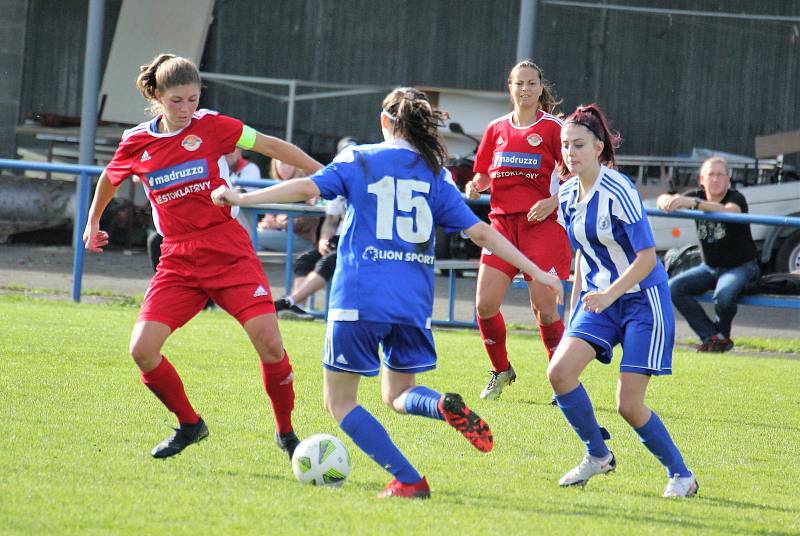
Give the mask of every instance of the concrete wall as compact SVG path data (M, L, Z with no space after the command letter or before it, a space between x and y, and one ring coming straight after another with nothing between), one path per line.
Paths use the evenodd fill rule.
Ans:
M24 53L27 16L28 0L0 0L0 63L0 158L14 158L16 153L15 140L15 130L19 117Z

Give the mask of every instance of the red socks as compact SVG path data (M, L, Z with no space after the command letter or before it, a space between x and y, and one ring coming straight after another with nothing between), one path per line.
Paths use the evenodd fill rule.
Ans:
M560 319L549 325L540 325L539 327L541 338L546 349L548 362L551 360L564 332L564 326L563 321Z
M200 418L191 405L185 392L182 381L173 365L162 355L162 360L156 368L146 373L141 372L141 382L154 393L169 410L175 414L181 424L196 424Z
M170 362L162 354L162 360L156 368L146 373L141 373L141 382L152 391L171 412L175 413L180 423L184 424L196 424L199 420L199 416L192 407L185 392L180 376ZM267 364L260 360L263 382L274 412L278 430L281 435L292 431L291 415L294 405L293 375L288 356L284 353L283 359L279 363Z
M288 357L285 351L283 359L276 363L267 363L260 361L264 386L274 412L278 434L285 434L292 431L291 416L294 405L295 394L293 387L293 373Z
M478 327L487 352L495 372L501 372L506 370L510 367L508 359L506 345L506 326L502 314L498 312L498 314L490 318L477 318Z

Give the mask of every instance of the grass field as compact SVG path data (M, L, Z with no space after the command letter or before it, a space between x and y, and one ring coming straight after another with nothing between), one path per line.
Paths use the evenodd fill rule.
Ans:
M362 382L361 403L383 422L398 445L432 484L431 501L376 500L375 496L390 478L349 441L322 409L320 360L324 324L282 321L281 328L295 369L297 397L295 424L300 435L329 432L345 440L355 464L342 490L305 487L295 481L287 459L272 443L273 423L254 352L238 324L224 313L204 312L169 340L164 351L182 375L190 397L209 425L210 438L173 459L158 462L149 456L150 448L170 433L171 417L141 383L126 348L137 309L120 305L92 305L0 295L1 338L0 343L0 534L245 534L552 534L800 534L800 414L797 391L800 359L676 352L673 376L652 381L648 401L661 415L701 484L698 498L671 501L661 498L666 474L614 410L615 366L590 365L584 380L601 422L615 435L610 444L619 462L616 473L596 478L584 489L558 489L557 479L582 458L582 446L557 409L548 404L550 396L544 377L545 358L537 335L511 335L508 346L519 378L499 402L480 402L477 396L488 377L488 362L475 331L436 331L440 367L421 379L434 389L459 391L494 428L495 451L482 455L444 423L392 414L380 404L378 379Z

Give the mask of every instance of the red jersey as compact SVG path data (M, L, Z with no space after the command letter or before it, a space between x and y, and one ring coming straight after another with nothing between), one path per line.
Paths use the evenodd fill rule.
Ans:
M243 128L243 122L206 109L199 109L193 115L189 124L177 132L159 133L157 127L160 116L126 130L112 160L104 169L113 185L118 186L129 176L136 175L141 181L151 205L155 226L159 233L168 238L196 232L228 222L238 213L238 207L218 207L211 202L210 192L221 185L228 184L229 171L222 155L232 152L241 136Z
M504 214L527 213L536 202L558 193L559 179L555 164L562 161L560 135L562 120L539 109L535 122L530 126L522 128L513 125L512 112L495 120L488 125L476 154L474 172L488 175L492 179L490 187L492 214ZM549 218L556 219L557 215L555 210Z

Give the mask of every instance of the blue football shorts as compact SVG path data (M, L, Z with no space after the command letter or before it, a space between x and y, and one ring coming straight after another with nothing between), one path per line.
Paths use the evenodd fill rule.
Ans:
M413 326L367 321L339 321L329 320L327 324L323 363L324 367L331 370L355 373L367 376L375 376L379 373L381 361L379 351L379 343L383 351L383 365L391 370L403 373L418 373L434 369L436 365L436 354L431 330Z
M571 316L563 337L576 337L591 343L601 350L595 358L607 365L612 361L614 345L621 344L623 351L619 371L653 375L668 375L672 373L671 364L675 325L674 316L668 284L664 282L638 292L625 294L600 314L584 310L582 305L585 292L581 293L580 302Z

